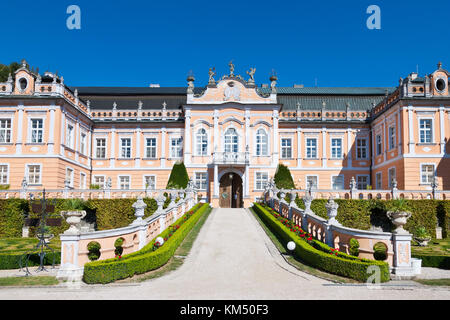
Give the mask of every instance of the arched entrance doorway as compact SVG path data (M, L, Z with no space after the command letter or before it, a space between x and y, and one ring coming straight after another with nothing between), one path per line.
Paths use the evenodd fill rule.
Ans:
M242 197L243 189L243 185L241 177L237 174L232 172L228 172L223 175L220 180L219 195L220 200L218 205L223 208L243 208L243 195Z

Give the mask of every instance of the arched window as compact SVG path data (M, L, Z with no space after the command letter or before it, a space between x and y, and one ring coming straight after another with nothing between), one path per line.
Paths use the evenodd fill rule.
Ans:
M233 128L229 128L225 133L224 150L225 152L232 153L237 153L238 151L238 136L236 130Z
M202 128L197 131L196 138L196 154L199 156L206 156L207 154L208 137L207 136L206 130Z
M266 133L263 129L259 129L257 132L256 137L256 155L259 156L266 156L268 153L268 137Z

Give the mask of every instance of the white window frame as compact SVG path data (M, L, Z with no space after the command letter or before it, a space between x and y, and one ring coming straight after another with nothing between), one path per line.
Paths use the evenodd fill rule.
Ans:
M397 178L397 176L396 167L390 167L388 170L388 188L392 188L392 178L398 179ZM393 178L392 175L392 169L393 171Z
M95 140L95 159L106 159L107 157L107 138L105 137L96 137ZM104 151L104 156L102 157L98 157L98 150L100 150L103 149ZM103 146L99 146L98 141L99 140L104 140L105 145Z
M388 129L388 136L389 146L389 150L395 149L396 145L396 130L395 126L389 126Z
M423 185L429 185L433 182L431 181L433 180L424 182L423 177L424 173L423 168L423 166L432 166L433 168L433 173L431 177L431 179L435 177L436 173L436 164L434 163L420 163L420 184Z
M170 159L181 159L183 156L183 142L184 140L182 136L178 136L174 137L170 137L169 141L170 145L169 144L170 150ZM173 142L177 140L179 140L179 145L174 145Z
M336 138L334 137L330 139L330 151L331 159L343 159L343 138ZM340 146L333 146L333 141L336 140L340 140ZM333 154L335 153L341 153L339 154Z
M195 155L198 156L207 156L208 154L208 131L204 128L200 128L196 131L195 138ZM204 131L201 133L199 132Z
M317 175L306 175L305 178L305 188L308 189L308 178L311 177L315 178L316 182L316 186L312 188L314 190L315 189L317 190L319 186L319 176Z
M264 128L260 127L259 129L258 127L255 133L255 156L260 157L267 156L269 152L269 136L267 132Z
M79 152L84 155L86 155L87 139L87 134L85 132L81 132L80 135L80 148Z
M31 117L29 121L29 129L30 127L29 135L29 142L32 143L36 144L40 144L44 143L44 121L45 119L41 117ZM41 121L42 125L42 127L40 128L33 128L33 121ZM36 134L37 138L39 135L39 131L41 134L41 141L33 141L33 132L34 132L38 133Z
M1 170L0 171L0 185L5 185L9 184L9 163L0 163L0 168L2 167L6 167L6 173ZM6 182L3 182L3 178L6 177Z
M199 190L206 191L208 187L208 172L206 171L195 171L194 174L194 183L195 187ZM204 179L198 179L197 175L204 175ZM204 183L204 188L203 185L203 181Z
M120 159L131 159L132 157L132 138L130 137L121 137L120 140ZM129 141L129 145L124 145L124 141ZM125 150L125 154L124 152ZM128 154L129 152L129 156Z
M157 137L145 137L145 158L150 159L156 159L158 155L157 150L158 150L157 145L158 147ZM150 140L154 140L154 145L149 145L148 142ZM154 156L149 156L149 153L152 153L152 149L154 152Z
M359 160L366 160L369 158L368 151L368 138L364 138L358 137L356 139L356 149L357 147L356 154L356 159ZM364 141L365 145L364 146L360 146L359 143L359 141ZM363 154L365 155L365 157L359 156Z
M418 119L418 123L419 143L424 144L430 144L434 143L434 129L435 127L434 122L434 118L432 117L419 117ZM421 132L424 131L428 131L428 129L421 129L421 121L423 121L424 120L429 120L431 123L431 128L429 129L430 133L430 141L422 141L421 136Z
M366 190L368 185L370 185L370 175L357 175L356 177L357 189L360 190ZM362 182L358 180L361 178L366 178L366 187L364 188L360 187L362 186Z
M72 123L68 123L66 127L66 147L67 147L74 150L75 141L74 137L75 127ZM68 129L71 128L71 130Z
M259 171L255 172L255 176L254 187L255 191L259 191L264 190L265 186L265 184L269 182L269 173L265 171ZM262 175L265 175L265 179L264 180Z
M95 180L97 179L95 178L103 178L103 182L104 183L100 184L101 189L104 189L105 188L106 180L106 176L104 175L95 175L92 177L92 181L91 184L94 185L98 185Z
M117 177L118 181L118 189L123 190L130 190L131 188L131 175L120 175ZM128 178L128 188L122 188L122 183L121 178Z
M156 190L157 176L155 175L147 175L147 174L143 176L143 188L145 189L152 190ZM154 181L154 185L153 188L150 186L147 187L147 177L152 177Z
M84 172L80 172L80 183L79 181L80 189L82 190L86 189L86 186L87 176Z
M376 150L376 156L382 155L383 151L382 136L381 134L376 134L375 138L376 142L375 144Z
M341 190L345 189L345 182L344 175L342 174L338 175L332 175L331 178L331 189L334 190ZM338 178L342 180L342 183L339 185L342 187L338 188L335 188L335 186L333 182L334 177L335 178Z
M11 143L12 133L12 118L0 118L0 133L4 132L4 141L0 141L1 144ZM6 125L7 123L9 123L9 127L7 126ZM3 125L3 121L5 124L5 125L4 127ZM0 136L1 138L1 133Z
M74 168L70 167L66 167L65 174L65 180L67 180L68 176L68 172L70 169L71 173L69 177L69 185L72 189L74 185L74 172L75 172Z
M24 166L26 166L26 173L27 181L29 185L41 185L42 183L42 178L43 168L42 164L38 163L28 163ZM31 182L30 177L30 170L29 172L30 166L35 166L39 167L39 179L36 183L35 181Z
M318 138L316 137L306 137L305 140L305 149L306 147L305 158L308 159L318 159ZM309 146L308 143L309 140L315 140L315 146ZM314 151L314 156L312 155L312 151Z
M382 181L383 177L381 176L383 176L382 172L377 172L375 175L375 189L378 190L382 190L383 186L383 179Z
M227 128L224 132L223 145L223 151L226 152L231 153L235 153L239 152L239 145L240 139L239 134L237 129L231 126ZM235 137L236 141L228 141L227 138L230 137ZM234 131L235 135L227 135L228 130L229 131ZM232 149L227 151L228 147L227 149L228 145Z
M281 159L293 159L293 138L289 137L281 137L280 141L281 153ZM288 146L283 145L283 140L288 140L290 141ZM285 157L285 153L286 151L286 155Z

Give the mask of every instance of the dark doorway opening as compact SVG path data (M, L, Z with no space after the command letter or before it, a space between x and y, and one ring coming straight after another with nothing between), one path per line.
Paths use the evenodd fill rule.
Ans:
M242 193L243 189L241 177L238 174L231 172L224 174L220 180L219 195L220 199L219 206L223 208L243 208L243 198Z

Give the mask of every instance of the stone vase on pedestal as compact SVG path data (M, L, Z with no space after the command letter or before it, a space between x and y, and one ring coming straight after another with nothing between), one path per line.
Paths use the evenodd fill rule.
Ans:
M407 220L407 219L411 217L411 213L406 211L388 211L387 214L388 217L396 227L396 228L393 233L400 234L410 234L402 227L406 224Z
M64 234L69 235L75 235L80 233L80 229L78 227L79 223L80 224L82 217L83 219L86 215L86 211L82 210L73 210L69 211L61 211L61 216L66 219L66 221L70 226L70 228L64 232Z

